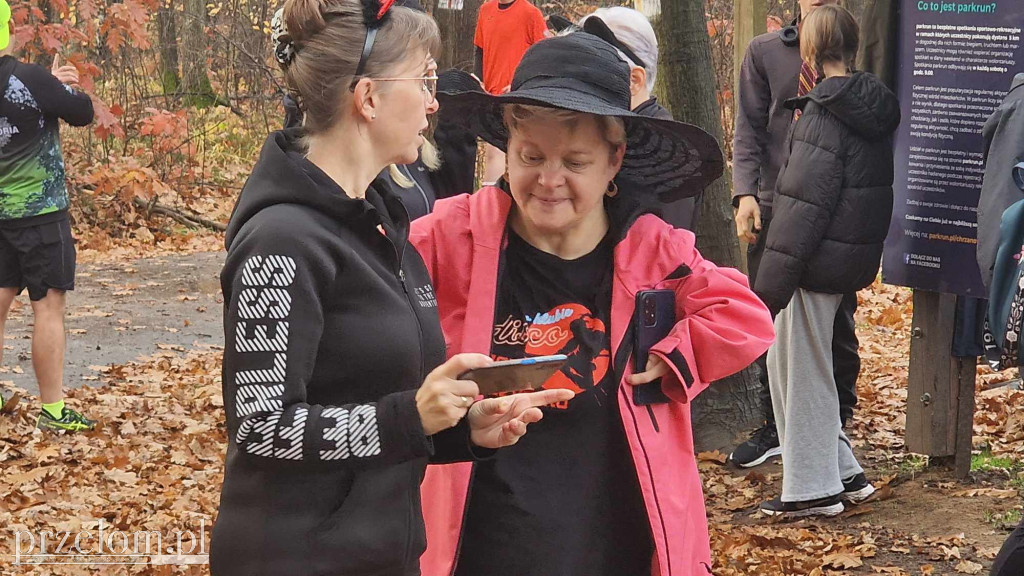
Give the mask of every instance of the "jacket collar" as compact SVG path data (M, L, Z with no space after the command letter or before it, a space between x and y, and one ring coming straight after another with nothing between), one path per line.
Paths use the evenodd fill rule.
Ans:
M614 265L616 277L631 294L639 290L653 287L646 285L646 279L653 278L662 279L672 273L681 262L674 262L669 255L675 253L671 245L678 241L671 237L671 228L640 204L624 199L608 204L609 217L617 233ZM477 259L482 253L487 261L493 260L495 266L504 243L506 226L513 199L507 192L496 186L490 186L481 189L470 197L470 229L474 246L474 267L479 263Z

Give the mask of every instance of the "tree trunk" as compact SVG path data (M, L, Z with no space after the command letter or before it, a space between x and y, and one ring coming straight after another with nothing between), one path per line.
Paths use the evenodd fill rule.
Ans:
M181 86L181 80L179 70L177 31L177 24L174 6L168 2L162 2L158 10L156 17L160 56L160 68L161 82L164 95L177 94Z
M676 119L699 126L721 141L722 133L703 0L643 0L644 11L651 19L660 42L660 62L656 91ZM758 398L759 385L756 367L752 366L737 374L717 382L698 397L693 406L693 425L696 447L701 450L728 449L746 432L757 425L762 416ZM703 256L720 266L738 267L741 261L738 242L732 218L730 175L728 168L724 175L705 190L697 232L697 244Z
M443 51L438 59L439 69L456 68L466 71L472 72L475 49L474 40L477 15L483 0L432 0L434 6L433 15L438 24L440 29Z
M205 29L207 17L205 0L184 0L184 21L182 29L181 59L183 63L183 81L182 90L186 104L200 108L212 106L217 100L212 90L207 71L207 57L209 45Z

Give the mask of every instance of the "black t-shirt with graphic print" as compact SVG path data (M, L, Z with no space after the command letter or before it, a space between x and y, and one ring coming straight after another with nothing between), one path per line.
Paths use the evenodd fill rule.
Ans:
M566 354L571 360L545 384L546 388L565 387L578 393L569 403L542 408L544 415L516 445L500 450L493 459L476 464L456 572L457 576L527 576L532 575L629 576L650 574L652 547L649 526L616 400L616 383L611 362L609 326L614 235L610 232L594 251L570 262L534 248L510 230L498 287L491 355L497 359Z

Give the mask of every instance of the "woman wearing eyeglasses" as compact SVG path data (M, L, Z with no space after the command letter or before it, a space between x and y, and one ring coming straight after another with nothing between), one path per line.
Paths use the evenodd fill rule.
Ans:
M467 461L514 442L542 415L536 407L573 396L545 391L505 401L476 401L477 384L457 379L463 371L491 363L483 355L446 356L433 290L421 258L407 243L409 221L401 202L374 179L387 165L414 161L429 114L435 112L433 58L439 43L437 26L425 13L355 0L287 0L275 28L276 52L288 87L306 116L302 128L271 133L235 207L226 236L228 254L221 278L225 302L224 401L229 439L219 513L213 533L211 571L215 576L416 575L425 540L418 488L428 462Z

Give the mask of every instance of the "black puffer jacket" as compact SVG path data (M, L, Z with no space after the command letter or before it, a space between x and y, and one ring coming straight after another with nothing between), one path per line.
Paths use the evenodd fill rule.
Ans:
M817 292L844 293L867 287L876 276L892 213L893 154L892 135L901 120L897 98L874 75L858 72L849 77L837 77L824 80L806 96L787 101L786 106L804 110L791 133L789 158L780 172L773 201L773 218L754 290L775 313L786 307L798 287Z

